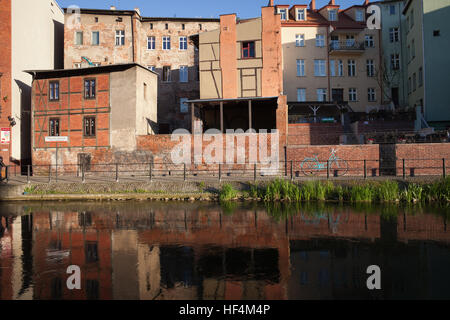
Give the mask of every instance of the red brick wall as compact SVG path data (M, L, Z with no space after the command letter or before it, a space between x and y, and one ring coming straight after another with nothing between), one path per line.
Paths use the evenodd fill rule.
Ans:
M413 168L415 175L439 175L443 173L443 160L445 157L447 174L450 174L450 143L437 143L433 144L396 144L397 170L397 175L403 175L403 159L405 159L405 171L406 175L410 175Z
M289 162L293 160L293 166L294 174L303 175L301 164L306 158L313 158L317 155L318 162L323 165L322 169L314 171L318 175L324 176L327 174L326 165L327 161L330 157L332 150L335 149L337 157L347 162L347 166L343 161L339 162L344 169L348 168L347 175L356 176L360 176L364 175L364 160L366 160L367 175L372 175L372 170L376 170L376 174L379 175L379 145L327 145L323 146L287 146L287 158ZM330 162L330 174L334 175L334 165ZM307 161L310 163L316 164L316 161ZM341 175L341 174L338 170L338 174ZM306 169L306 162L304 166Z
M2 75L0 78L0 128L10 128L10 124L7 117L11 115L11 54L12 56L11 49L11 0L5 0L1 2L0 9L0 39L2 40L0 48L0 72ZM2 144L0 147L0 156L3 157L5 164L10 164L11 144ZM11 134L11 142L13 138Z
M340 137L343 133L343 129L341 124L312 124L307 123L303 124L288 124L288 145L322 145L339 144L340 140Z
M109 121L110 113L109 90L109 74L97 74L85 78L96 79L96 99L84 99L84 77L77 76L51 79L35 80L33 83L33 125L34 133L33 149L38 148L55 148L57 143L45 143L45 137L49 135L49 124L50 118L60 118L60 136L69 136L69 143L59 143L59 147L110 147L109 134ZM85 137L83 131L83 118L87 116L92 116L96 118L96 133L95 138ZM49 101L49 81L59 81L60 85L60 97L59 101ZM34 163L39 163L39 159L35 155L33 158Z

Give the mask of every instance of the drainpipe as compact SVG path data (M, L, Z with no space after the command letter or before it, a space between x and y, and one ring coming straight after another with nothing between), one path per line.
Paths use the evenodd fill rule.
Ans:
M329 101L332 101L331 88L330 68L330 29L331 25L330 23L330 27L327 28L327 37L326 42L327 40L327 58L328 70L327 74L328 82L328 97Z
M135 63L135 37L134 19L134 15L136 14L134 14L130 16L131 20L132 38L132 62Z

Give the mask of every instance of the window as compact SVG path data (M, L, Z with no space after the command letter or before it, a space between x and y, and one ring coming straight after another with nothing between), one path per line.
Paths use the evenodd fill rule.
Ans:
M49 121L49 136L60 136L60 119L58 118L51 118Z
M298 88L297 91L297 101L300 102L305 102L306 100L306 89L304 88Z
M171 67L169 66L164 66L163 69L163 82L170 82L171 80Z
M49 100L52 101L58 101L59 99L59 81L52 81L50 82L49 83Z
M361 22L365 21L364 20L364 12L361 10L357 10L356 13L356 21Z
M99 20L98 17L95 17L95 21L97 24Z
M354 47L355 45L355 36L353 35L347 35L346 38L346 46L349 47Z
M85 255L86 263L91 263L98 262L99 258L98 253L98 243L96 242L86 242L85 249Z
M285 20L283 21L287 20L287 9L279 9L279 12L281 20Z
M255 43L253 42L243 42L242 47L242 58L254 58L255 56Z
M188 82L188 67L186 66L180 66L180 82Z
M151 30L153 30L153 23L149 23L151 24L149 25Z
M415 72L413 75L412 85L413 83L413 91L416 91L417 87L417 77Z
M399 54L395 53L397 54L391 54L391 68L392 70L396 70L400 69L400 61Z
M115 45L118 46L124 46L125 44L125 31L123 30L116 30Z
M349 101L353 102L357 101L357 89L355 88L350 88L349 91Z
M314 75L317 76L326 76L326 61L324 60L314 60Z
M372 59L369 60L368 59L366 64L367 68L367 76L370 77L374 77L375 75L375 69L374 60L370 60Z
M85 80L85 95L84 93L85 99L95 99L96 95L96 80L94 79L89 79Z
M305 19L305 9L298 9L297 14L297 20L302 21L306 20Z
M376 100L376 96L375 89L373 88L368 88L368 101L371 102L375 102Z
M84 117L84 136L87 137L95 137L96 133L96 121L95 117Z
M440 35L440 30L433 30L433 36L435 37L439 37Z
M155 50L156 46L156 40L154 36L151 36L147 38L147 46L148 50Z
M96 46L100 44L99 33L99 31L95 31L93 32L92 33L92 45Z
M390 28L389 31L390 37L390 41L391 43L398 42L399 40L399 28L397 27L395 28Z
M202 30L202 24L199 24L199 30Z
M324 35L317 34L316 37L316 47L324 47L325 45L325 39Z
M185 30L185 24L182 24L182 30Z
M330 63L330 76L332 77L336 77L335 61L336 60L330 60L329 65Z
M98 300L99 298L99 286L100 288L99 281L97 280L93 280L89 279L87 280L86 281L86 296L87 300Z
M168 27L169 29L167 22L165 25L165 29L168 30Z
M344 64L342 60L339 60L338 63L338 75L339 77L343 77L344 75L344 70L343 72L344 66Z
M73 67L76 69L82 68L82 63L74 63Z
M171 41L170 36L164 36L163 39L162 49L165 50L170 50L171 48Z
M348 60L348 76L351 77L355 77L356 75L356 64L355 60Z
M180 98L180 112L183 113L187 113L188 111L188 104L186 102L189 100L186 98Z
M148 66L147 68L151 71L155 72L156 68L155 70L155 66Z
M305 38L304 34L297 34L296 37L296 47L304 47L305 45Z
M423 69L421 66L419 69L419 81L418 79L419 83L419 87L422 87L423 85Z
M179 38L179 49L182 50L187 50L187 37L184 36Z
M327 89L326 89L320 88L322 89L317 89L317 101L322 102L326 101L327 97Z
M303 60L297 60L297 76L300 77L304 77L305 75L305 61Z
M75 45L83 45L83 32L79 31L77 33L76 31L75 38Z
M333 9L334 10L329 10L329 20L332 21L337 21L337 10Z
M390 5L389 7L390 15L395 15L396 13L396 6L394 5Z
M373 48L375 46L374 43L374 37L371 35L366 35L365 38L365 46L368 48Z

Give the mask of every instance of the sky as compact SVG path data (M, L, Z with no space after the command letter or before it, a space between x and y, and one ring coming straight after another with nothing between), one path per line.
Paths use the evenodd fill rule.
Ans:
M76 5L82 8L109 9L111 5L115 5L118 9L125 10L129 10L138 7L142 16L151 17L187 17L216 18L223 14L235 13L241 18L248 18L260 16L260 8L267 5L270 0L171 0L56 0L61 7L67 7L71 5ZM361 5L365 0L336 0L336 3L343 9L356 4ZM275 4L309 4L310 0L275 0ZM316 0L316 6L319 8L329 2L329 0Z

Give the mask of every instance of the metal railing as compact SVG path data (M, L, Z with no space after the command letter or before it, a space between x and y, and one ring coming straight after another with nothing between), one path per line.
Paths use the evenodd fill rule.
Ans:
M236 164L175 164L168 162L129 163L93 163L88 166L74 164L56 165L29 165L21 168L17 166L8 166L2 169L2 177L4 182L25 183L65 183L88 182L93 183L116 182L151 182L156 180L165 181L251 181L280 178L293 180L311 178L329 179L346 178L361 178L365 179L390 176L403 178L421 176L439 176L446 177L449 167L450 159L441 158L417 159L392 159L382 160L360 159L341 159L337 157L326 159L311 157L299 161L295 160L285 161L269 164L254 163Z
M363 42L359 42L350 39L350 40L339 41L335 40L331 41L330 46L330 51L349 50L365 50L365 43Z

